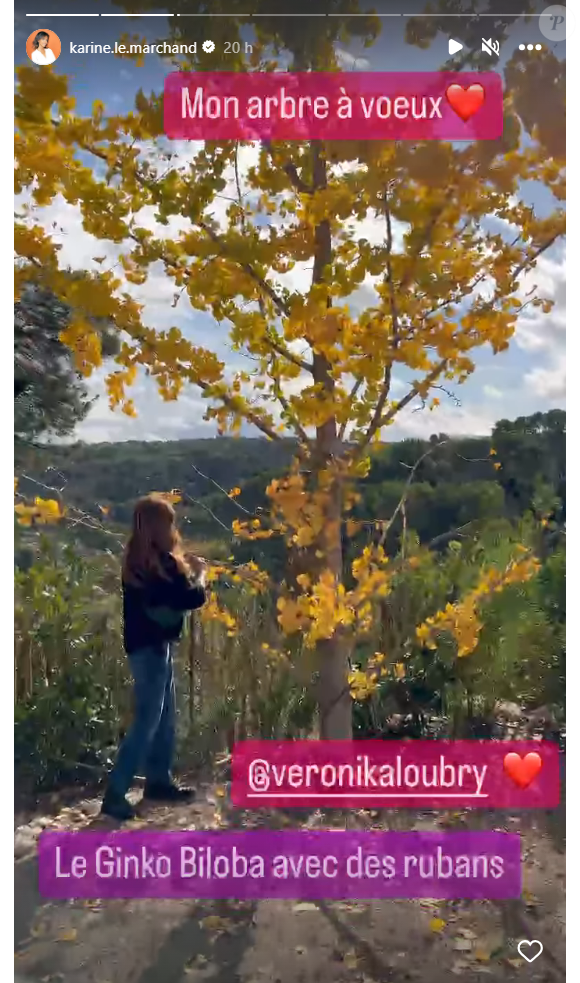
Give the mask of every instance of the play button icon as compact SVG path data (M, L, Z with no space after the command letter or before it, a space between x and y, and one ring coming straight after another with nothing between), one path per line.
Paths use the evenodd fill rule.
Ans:
M448 47L449 55L453 55L463 49L463 45L453 39L449 39Z

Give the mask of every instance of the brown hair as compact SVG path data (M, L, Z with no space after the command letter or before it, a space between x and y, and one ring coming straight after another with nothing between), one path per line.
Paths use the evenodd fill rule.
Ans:
M148 576L159 576L169 579L170 575L164 565L163 558L169 554L173 558L181 572L189 574L189 568L184 556L181 538L175 524L175 512L172 506L161 494L150 494L138 500L134 509L132 531L126 546L123 559L123 581L139 586Z

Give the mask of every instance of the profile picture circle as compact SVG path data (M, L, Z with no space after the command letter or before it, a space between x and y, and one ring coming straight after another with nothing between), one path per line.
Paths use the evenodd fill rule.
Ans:
M44 66L52 64L57 60L61 52L61 41L57 34L52 30L41 29L31 33L26 42L26 52L31 61L40 66Z

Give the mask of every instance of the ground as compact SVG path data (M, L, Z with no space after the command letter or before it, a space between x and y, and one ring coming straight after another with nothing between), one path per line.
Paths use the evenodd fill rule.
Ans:
M440 828L443 823L520 831L523 837L524 897L516 902L374 901L370 902L222 901L47 901L38 895L35 844L41 828L66 829L100 828L114 825L98 816L99 799L85 797L61 809L56 801L34 816L18 816L15 838L15 911L16 983L243 983L448 983L450 975L468 981L556 983L564 982L564 894L563 807L548 815L455 814L444 816L398 812L289 816L241 813L229 807L227 789L210 785L200 788L196 802L187 806L144 808L136 824L154 828L214 828L272 823L320 828ZM519 956L517 946L522 939L542 941L544 951L531 965Z

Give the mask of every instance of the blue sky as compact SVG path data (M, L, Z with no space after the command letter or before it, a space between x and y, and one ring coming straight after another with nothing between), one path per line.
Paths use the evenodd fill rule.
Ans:
M541 294L553 297L556 303L550 316L529 308L522 317L509 352L496 356L484 350L477 355L477 371L466 384L455 390L462 406L442 398L442 405L434 411L408 412L396 426L389 428L388 439L442 432L472 434L489 432L496 419L509 418L565 404L565 258L562 244L546 254L523 285L524 292L536 283ZM157 56L148 55L142 68L105 54L70 54L69 44L111 43L125 31L159 41L169 37L166 18L55 17L53 12L119 12L119 8L98 0L86 0L83 4L51 0L30 6L45 11L41 18L24 16L27 6L18 0L15 18L15 64L29 63L23 47L29 34L44 27L57 32L64 48L55 70L68 74L80 113L86 112L98 97L112 114L131 110L137 89L160 91L168 68ZM88 419L79 427L78 437L87 441L172 438L213 435L213 426L202 421L204 403L192 388L176 403L164 404L148 380L140 380L134 394L139 417L135 420L109 411L103 393L103 370L90 382L93 393L101 395ZM488 38L483 17L479 24L459 18L450 19L449 33L440 35L426 51L404 44L405 18L384 17L380 39L369 50L354 45L340 54L345 68L400 71L435 70L447 60L448 37L465 42L475 34ZM175 287L155 268L148 283L134 292L145 304L145 321L160 328L176 324L199 344L214 348L231 365L234 359L227 345L227 330L208 315L192 310L183 298L175 311L170 307ZM62 230L62 261L76 267L96 268L92 257L103 254L103 246L84 233L78 210L58 199L35 217L48 227L55 221ZM516 23L501 50L499 68L520 43L548 43L539 31L536 17L528 24ZM531 185L521 189L521 195L541 213L550 205L544 190ZM421 11L423 4L406 1L398 6L407 13ZM185 161L192 149L182 142L175 148ZM105 253L114 261L120 251L111 244ZM554 48L559 57L564 57L563 43ZM369 223L368 237L379 234ZM247 163L251 163L252 148L247 148ZM498 61L490 58L490 68L498 67ZM395 4L378 9L396 10Z

